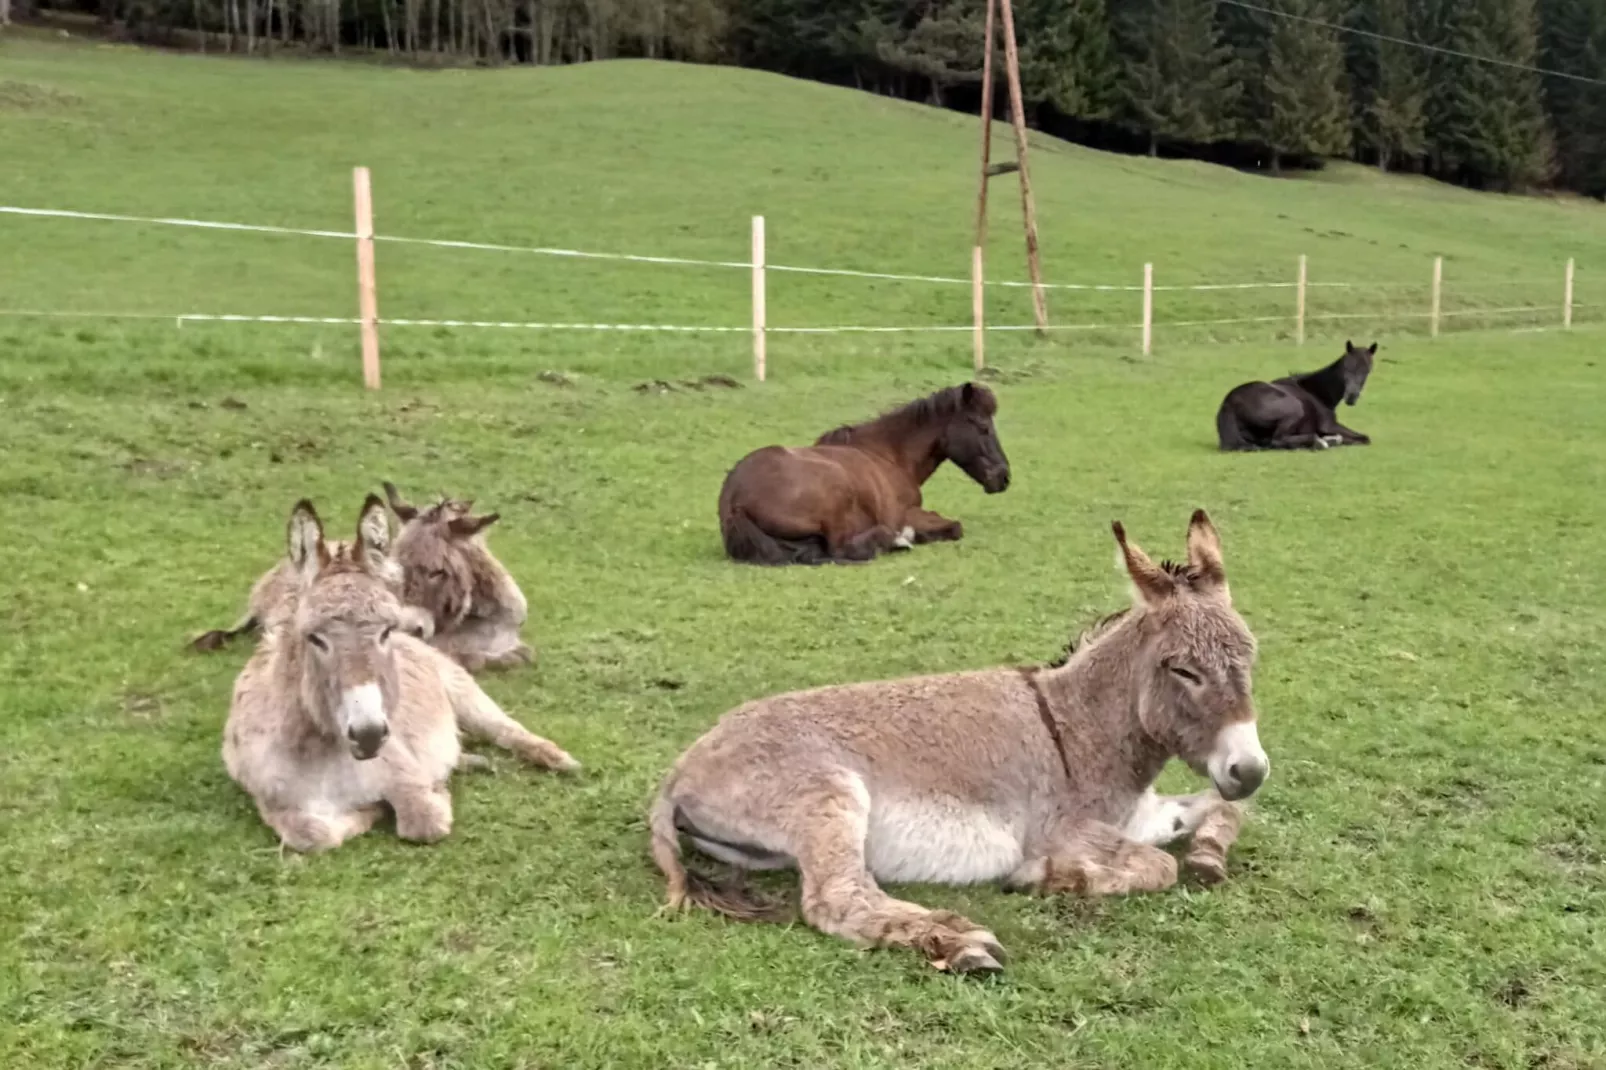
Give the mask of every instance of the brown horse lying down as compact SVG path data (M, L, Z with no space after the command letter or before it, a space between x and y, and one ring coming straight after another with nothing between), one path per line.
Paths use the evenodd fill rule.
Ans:
M963 884L997 880L1022 889L1097 895L1164 889L1178 880L1178 862L1162 845L1192 838L1184 863L1206 882L1220 881L1241 820L1237 801L1253 794L1268 776L1269 762L1259 742L1250 682L1256 642L1231 603L1217 533L1202 510L1189 524L1187 564L1155 563L1113 526L1135 592L1134 606L1096 625L1061 667L1006 668L821 688L754 701L732 711L682 755L663 783L650 815L651 853L667 880L670 908L691 902L737 917L772 917L774 910L739 887L718 888L682 864L681 836L704 853L744 869L800 868L803 916L811 926L863 945L912 947L953 972L999 969L1004 952L991 932L957 914L895 899L882 890L879 881ZM1160 796L1151 787L1172 756L1211 780L1213 789L1186 796Z
M883 552L931 541L961 539L963 525L922 508L921 487L944 461L952 460L990 494L1004 491L1010 483L1010 466L993 428L997 399L987 387L968 382L919 399L867 423L841 427L820 437L812 448L765 447L748 454L728 473L719 498L719 515L725 550L733 560L770 565L867 561Z

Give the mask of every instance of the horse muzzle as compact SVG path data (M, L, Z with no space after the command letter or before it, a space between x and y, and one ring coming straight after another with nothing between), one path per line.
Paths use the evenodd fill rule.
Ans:
M1003 492L1009 487L1011 480L1011 474L1009 468L993 469L982 482L985 493L994 494Z

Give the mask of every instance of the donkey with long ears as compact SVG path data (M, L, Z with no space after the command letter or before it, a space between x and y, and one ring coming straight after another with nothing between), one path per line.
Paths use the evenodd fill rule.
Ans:
M427 611L432 616L434 633L431 643L475 673L485 668L508 668L533 662L535 653L519 636L528 614L527 600L511 575L489 549L483 532L500 518L498 513L472 515L473 502L443 498L433 505L420 510L403 499L393 483L383 483L389 505L401 523L393 553L404 574L404 600Z
M1339 445L1367 445L1371 438L1344 426L1335 418L1338 404L1356 405L1373 365L1378 343L1359 348L1347 339L1345 352L1337 361L1315 372L1285 377L1272 382L1256 381L1242 384L1228 393L1217 410L1218 447L1224 451L1246 451L1264 449L1323 449Z
M649 816L651 853L667 880L668 907L698 904L735 917L771 918L780 912L738 886L720 888L682 862L682 836L702 852L744 870L798 867L803 917L814 927L863 945L912 947L952 972L999 970L1005 955L994 935L968 918L893 898L880 889L881 880L962 884L1001 880L1013 888L1097 895L1164 889L1178 881L1178 860L1162 846L1192 839L1184 862L1206 884L1224 879L1227 848L1237 839L1242 801L1267 778L1270 764L1258 740L1250 683L1256 643L1231 603L1217 532L1202 509L1191 517L1187 564L1156 563L1112 526L1135 593L1133 607L1101 622L1060 667L978 671L813 689L751 702L732 711L682 755L663 783ZM1211 780L1212 789L1186 796L1159 796L1151 786L1173 756Z
M265 630L269 619L290 609L303 586L304 574L287 556L282 558L258 578L250 589L245 613L231 628L208 630L190 641L196 651L220 650L236 638ZM360 536L365 551L361 559L364 567L387 586L400 599L404 593L403 568L390 556L391 534L385 512L381 510L363 514L364 527ZM404 606L401 629L427 641L434 632L433 616L428 612L413 606ZM341 540L329 543L331 555L338 556L348 553L350 546Z
M732 560L769 565L866 561L886 551L909 549L914 544L963 538L963 525L923 508L922 486L942 463L951 460L991 494L1006 490L1010 481L1010 466L995 432L996 396L984 385L966 383L920 398L866 423L834 428L808 448L764 447L747 454L728 473L719 495L718 512L725 551Z
M302 851L326 850L370 829L387 805L395 811L397 832L403 839L433 843L450 833L453 813L447 783L452 771L476 764L461 749L459 730L508 749L527 762L554 770L574 770L579 763L555 744L529 732L500 709L461 665L401 629L403 607L388 587L373 574L369 557L378 551L365 535L384 519L384 503L371 494L364 505L354 543L330 546L312 504L304 500L296 504L288 525L288 558L302 586L286 611L270 618L262 641L237 678L221 751L228 774L255 799L260 815L288 847Z

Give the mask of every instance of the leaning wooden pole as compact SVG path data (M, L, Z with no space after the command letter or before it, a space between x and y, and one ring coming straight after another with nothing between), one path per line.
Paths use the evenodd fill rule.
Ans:
M1011 104L1011 118L1015 136L1024 219L1029 273L1032 285L1035 320L1039 336L1045 335L1047 327L1047 310L1040 263L1034 205L1029 176L1027 139L1022 92L1019 73L1019 59L1010 0L998 0L1002 17L1008 85Z
M981 108L981 158L972 264L973 304L973 366L979 372L985 365L985 326L984 321L985 251L987 236L987 199L990 170L991 131L993 120L993 56L995 48L995 13L998 0L987 0L985 23Z

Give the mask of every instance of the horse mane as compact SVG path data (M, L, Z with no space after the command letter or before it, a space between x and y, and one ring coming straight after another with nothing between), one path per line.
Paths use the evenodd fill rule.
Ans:
M856 424L842 425L823 434L816 440L815 445L850 445L860 436L871 431L879 431L898 426L917 427L932 423L946 421L965 409L964 385L948 387L885 412L871 420ZM985 388L979 388L983 406L990 414L996 407L996 402Z

